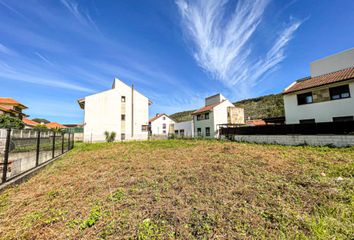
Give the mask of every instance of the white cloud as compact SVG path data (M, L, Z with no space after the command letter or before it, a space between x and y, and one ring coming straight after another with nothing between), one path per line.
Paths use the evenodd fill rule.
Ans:
M54 66L54 64L47 58L38 52L35 52L36 55L45 62L50 65Z
M292 38L294 33L301 24L299 21L292 20L290 24L282 30L272 46L266 50L265 56L257 58L253 58L252 38L262 20L264 13L269 2L268 0L255 0L251 1L239 0L235 8L230 15L226 15L226 7L230 6L229 0L222 0L218 1L210 0L197 0L193 1L181 0L176 0L182 19L182 25L189 38L194 44L193 53L196 60L201 67L232 89L236 89L235 86L241 87L238 90L244 91L244 94L266 74L272 71L285 57L285 47Z
M0 43L0 53L1 53L9 55L16 55L16 52L13 50Z

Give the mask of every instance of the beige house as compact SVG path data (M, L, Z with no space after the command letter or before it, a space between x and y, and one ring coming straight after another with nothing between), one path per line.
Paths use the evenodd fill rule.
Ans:
M311 63L311 76L297 81L293 83L285 89L283 93L286 123L287 124L309 123L318 122L347 121L354 120L354 99L352 95L354 92L354 49L349 50Z
M24 115L23 110L27 109L27 107L21 103L17 101L12 98L2 97L0 97L0 115L3 114L13 117L14 117L18 118L22 120L24 117L28 117L29 116L25 114Z
M216 94L205 99L205 106L199 109L192 113L193 117L194 132L194 136L197 137L214 138L219 136L218 125L223 124L244 124L244 109L235 107L234 105L221 94Z

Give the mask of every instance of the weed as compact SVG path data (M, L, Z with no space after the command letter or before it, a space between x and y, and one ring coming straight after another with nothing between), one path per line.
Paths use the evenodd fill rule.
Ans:
M214 217L206 212L207 211L196 210L198 209L193 209L189 221L188 226L191 230L191 234L198 239L209 239L211 235L216 224L216 221Z
M120 202L125 196L125 194L124 190L120 188L121 189L118 189L111 194L110 195L108 198L109 198L109 200L116 202Z
M89 228L93 226L102 216L103 212L102 207L101 205L97 203L91 208L89 216L84 220L82 222L80 225L80 229L83 230L87 228Z

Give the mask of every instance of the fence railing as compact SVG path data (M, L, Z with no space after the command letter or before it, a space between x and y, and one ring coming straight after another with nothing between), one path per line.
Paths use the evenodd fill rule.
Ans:
M249 127L244 127L233 125L223 124L219 125L220 134L225 136L230 135L298 135L296 134L305 135L330 134L354 134L354 121L348 121L344 122L326 122L314 123L298 124L276 125L253 126Z
M51 131L42 131L30 129L19 130L15 129L0 129L0 168L1 184L2 184L31 170L55 158L72 149L74 145L74 133L63 133Z

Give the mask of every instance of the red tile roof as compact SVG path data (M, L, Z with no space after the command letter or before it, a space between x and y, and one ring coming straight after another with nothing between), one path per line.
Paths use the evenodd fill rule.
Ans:
M5 105L10 105L19 106L23 108L27 108L26 106L11 98L1 97L0 98L0 104Z
M164 114L158 114L154 117L149 120L149 123L154 121L160 117L164 115L167 116L167 115L163 113Z
M31 120L27 118L23 118L22 120L25 125L31 126L35 126L39 124L40 123Z
M248 120L246 121L246 125L253 126L259 126L266 125L266 122L264 120L260 119L256 119L252 120Z
M1 105L0 106L0 110L4 111L5 112L11 112L12 110L5 106Z
M224 101L220 102L206 106L197 110L192 113L192 115L199 113L205 112L208 111L212 111L212 109L218 105L223 102Z
M54 128L67 128L67 127L58 123L54 122L51 122L44 125L48 126L46 127L51 129Z
M294 92L311 88L324 85L338 82L347 80L354 79L354 67L350 67L352 68L349 68L334 72L322 75L315 77L311 77L296 81L295 83L291 85L286 89L285 89L283 93L286 94Z

